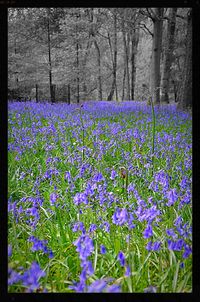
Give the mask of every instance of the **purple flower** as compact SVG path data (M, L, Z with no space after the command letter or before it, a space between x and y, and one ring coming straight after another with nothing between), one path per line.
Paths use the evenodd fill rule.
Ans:
M49 258L52 258L54 256L52 251L49 249L48 249L46 245L49 242L46 240L40 240L37 238L33 236L30 236L28 240L28 241L33 243L33 245L31 249L33 251L40 251L40 250L47 254L49 254Z
M107 293L116 293L121 292L121 290L120 285L114 284L109 286L108 286L106 290Z
M81 292L79 293L84 292L85 285L85 281L84 283L82 282L74 282L74 284L70 286L69 285L69 289L71 289L75 291L76 292Z
M81 233L85 233L85 228L83 222L78 222L74 224L72 230L73 232L77 232L79 230L83 232Z
M79 254L80 259L84 261L89 256L90 256L94 249L93 241L92 240L89 236L85 235L81 235L73 244L77 247L76 251L80 253Z
M101 182L103 179L104 181L104 179L101 173L98 173L93 176L93 181L96 182Z
M58 199L58 195L55 193L51 193L50 196L50 204L53 205L54 205L57 199Z
M166 205L169 206L173 205L176 201L177 201L178 197L176 190L177 189L171 189L171 190L167 192L167 195L168 201Z
M95 280L92 284L91 283L88 287L87 292L91 293L94 292L99 293L103 292L110 293L121 292L121 290L120 285L115 284L109 285L108 286L108 282L112 281L112 279L110 278L106 279Z
M12 254L12 246L10 245L8 245L8 256L9 258Z
M113 180L114 180L117 175L116 171L114 170L111 171L111 175L110 179Z
M146 249L149 251L153 250L152 249L152 241L149 241L146 246Z
M180 239L176 241L169 240L167 241L168 243L168 248L169 250L180 251L182 250L184 244L184 240L182 239Z
M100 245L100 252L101 254L105 254L106 253L106 249L104 245Z
M93 232L97 229L97 225L95 224L91 224L89 228L89 232Z
M29 293L36 289L40 286L39 281L40 278L45 276L45 272L41 270L39 265L35 262L33 262L30 269L24 272L24 274L22 276L23 285L28 286Z
M90 183L88 183L86 188L84 192L86 196L93 196L94 195L94 191Z
M100 280L102 279L98 280L97 280L93 282L93 283L88 286L88 288L87 292L91 293L94 292L98 292L98 293L103 291L106 288L107 284L105 280L104 279Z
M117 208L117 209L113 215L112 218L113 223L117 225L121 225L125 224L128 220L128 213L126 209L125 208L119 209L121 208Z
M144 293L156 293L157 292L157 288L153 286L149 286L149 287L144 289Z
M166 234L174 239L178 238L177 237L177 233L176 235L175 233L173 229L173 228L169 229L166 229Z
M152 227L149 223L143 233L143 237L146 239L150 238L152 235L153 237L153 234Z
M109 233L110 231L110 226L109 222L105 221L103 224L105 232Z
M160 250L161 242L154 242L153 247L152 245L152 250L155 251L156 251Z
M130 183L127 188L127 190L129 194L134 191L135 186L131 183Z
M185 244L184 248L184 252L182 256L184 258L188 258L189 256L192 252L192 250L190 246L186 244Z
M178 218L174 220L174 226L180 226L181 222L182 224L183 218L180 216L178 216Z
M132 274L131 273L130 266L128 265L126 265L125 270L126 268L125 272L125 276L128 277Z
M156 242L153 243L152 241L149 241L146 246L146 249L149 251L159 251L160 250L161 242L156 241Z
M118 254L118 257L117 258L120 263L121 266L124 266L125 264L125 257L122 251L121 250Z
M19 273L11 269L9 269L9 272L8 285L13 285L11 284L18 283L20 280L21 282L22 277Z
M75 205L78 205L82 203L87 204L88 204L88 200L86 194L84 193L77 193L74 197L74 201Z

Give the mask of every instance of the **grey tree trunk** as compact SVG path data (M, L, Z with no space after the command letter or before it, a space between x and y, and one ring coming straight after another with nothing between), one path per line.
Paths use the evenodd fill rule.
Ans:
M51 103L54 103L55 101L55 99L53 97L52 80L52 69L51 52L51 45L50 28L50 8L48 8L48 18L47 25L48 41L48 47L49 63L49 83L50 95Z
M124 100L125 90L125 85L126 71L126 67L124 67L123 81L122 84L122 102Z
M117 61L117 19L116 12L115 10L114 17L114 58L112 59L113 63L113 79L110 93L107 99L109 101L113 99L113 97L115 89L116 89L116 97L117 99L117 94L116 79ZM109 43L111 52L111 56L113 56L112 53L112 46L110 36L108 36L109 40Z
M67 101L70 106L70 84L68 84L67 89Z
M170 8L168 25L167 26L167 40L165 52L164 57L164 62L162 78L161 84L162 88L161 95L161 102L168 103L169 103L169 94L168 96L169 88L170 70L172 58L172 55L174 47L174 36L176 21L176 16L177 8Z
M38 102L38 84L36 84L36 102Z
M180 109L186 109L190 107L192 107L192 9L190 9L188 13L187 26L187 33L186 42L187 40L186 49L186 54L184 64L183 78L180 86L177 99L178 103L177 108Z
M102 89L101 74L101 61L100 50L96 40L94 38L94 44L97 51L97 63L98 67L97 65L98 71L98 99L101 100L102 100Z
M162 21L163 13L164 8L155 8L155 18L153 24L153 39L152 52L151 73L151 94L153 98L153 102L156 104L160 104L160 88L159 90L160 84L160 59L162 43L162 29L163 19Z
M79 76L79 45L77 41L76 46L76 59L77 75L76 81L77 91L77 102L78 104L80 100L79 93L79 81L80 83Z
M132 33L131 40L131 99L134 100L135 83L136 73L136 62L135 58L136 58L138 44L139 40L139 36L135 29L134 29Z
M129 61L128 51L129 45L129 37L127 34L127 38L126 40L126 35L124 23L124 17L123 15L122 22L122 32L123 36L124 50L124 64L126 68L126 99L129 100L130 100L130 86L129 69L129 63L128 65Z

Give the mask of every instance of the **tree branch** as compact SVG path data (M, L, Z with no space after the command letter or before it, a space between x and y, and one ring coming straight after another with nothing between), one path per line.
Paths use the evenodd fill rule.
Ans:
M145 24L141 23L139 25L143 26L153 38L154 35L153 34L148 28ZM143 27L142 29L144 30Z

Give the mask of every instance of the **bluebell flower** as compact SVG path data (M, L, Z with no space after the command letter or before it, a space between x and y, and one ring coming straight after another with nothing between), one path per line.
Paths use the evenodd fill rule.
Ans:
M100 181L104 180L104 178L102 174L100 173L98 173L93 176L93 181L96 182L102 182Z
M85 228L83 222L79 222L81 221L77 222L73 225L72 231L75 232L79 231L78 230L82 231L83 234L85 232Z
M86 188L84 192L86 196L93 196L94 195L94 191L91 184L89 183L88 183Z
M30 293L31 292L35 290L40 287L39 280L40 278L45 276L46 275L44 271L40 269L40 266L35 262L33 262L29 270L25 271L23 275L22 276L23 285L27 286Z
M110 231L110 226L109 222L105 221L103 224L105 232L109 233Z
M10 245L8 245L8 256L9 258L12 254L12 246Z
M46 240L40 240L34 236L30 236L28 240L28 241L33 243L33 245L31 249L33 251L40 251L40 250L44 252L44 253L49 255L49 258L52 258L54 256L52 251L50 250L52 249L48 249L46 245L49 242Z
M106 288L106 292L109 293L117 293L121 292L121 287L119 286L121 285L113 284L111 285Z
M115 212L112 217L112 219L113 223L117 225L121 225L125 224L128 220L128 213L126 209L125 208L119 209L121 208L117 208Z
M144 289L144 293L156 293L157 292L157 288L153 286L149 286L149 287Z
M182 239L176 240L178 241L173 241L169 239L168 241L167 239L168 245L168 249L171 250L177 251L181 251L184 245L184 240Z
M89 228L89 232L93 232L96 231L97 227L97 225L95 224L91 224Z
M146 249L149 251L153 250L152 249L152 241L149 241L146 245Z
M161 242L156 242L158 241L154 242L153 247L152 245L152 250L155 251L159 251L160 250Z
M113 169L112 168L110 179L113 180L116 178L117 174L115 170Z
M100 252L101 254L105 254L106 253L106 249L104 245L102 243L100 246Z
M88 199L85 193L77 193L74 197L74 201L75 205L78 205L82 203L87 204L88 204Z
M88 286L88 288L87 292L90 293L94 292L98 292L98 293L103 291L106 287L107 286L107 282L103 279L99 279L101 280L96 280L91 284Z
M131 270L129 265L126 265L125 268L125 276L128 277L131 275Z
M169 229L166 229L166 234L174 239L176 239L178 237L177 233L176 235L173 228Z
M94 249L94 247L92 239L87 235L81 235L73 244L77 247L76 251L79 252L79 256L81 260L86 260L87 257L90 256Z
M22 279L21 273L20 275L19 273L15 271L10 268L9 267L8 276L9 276L8 279L8 285L12 285L12 284L20 282Z
M172 189L168 191L167 194L168 202L165 204L168 206L175 205L173 204L177 201L178 197L176 190L177 189Z
M153 234L152 227L149 223L143 233L143 237L146 239L150 238L152 235L153 237Z
M55 193L51 193L50 196L50 204L53 205L54 205L58 198L58 195Z
M80 293L84 292L85 286L86 285L84 281L84 283L82 282L72 282L75 283L67 288L74 290L76 292Z
M184 246L184 252L182 256L184 258L188 258L189 256L192 252L192 250L190 246L186 244Z
M130 183L127 188L127 190L129 194L134 191L135 188L134 184Z
M125 257L122 251L121 250L118 254L117 258L120 263L121 266L124 266L125 264Z
M182 224L183 218L180 216L178 216L178 218L174 220L174 226L180 226L181 222Z

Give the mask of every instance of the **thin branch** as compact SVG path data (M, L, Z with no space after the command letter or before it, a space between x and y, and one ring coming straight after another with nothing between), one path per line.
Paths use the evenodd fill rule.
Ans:
M152 9L150 8L146 8L149 18L152 18L150 19L154 22L156 18L156 16Z
M154 35L153 34L148 28L145 24L141 23L139 24L144 27L144 29L142 27L143 30L146 29L151 36L153 37Z

